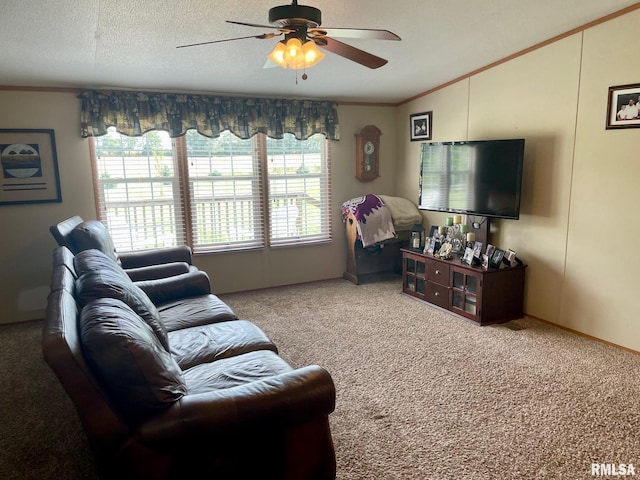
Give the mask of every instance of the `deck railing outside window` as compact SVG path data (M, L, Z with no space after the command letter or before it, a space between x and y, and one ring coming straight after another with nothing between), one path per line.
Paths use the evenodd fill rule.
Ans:
M300 142L292 138L265 141L265 137L241 140L227 132L219 138L211 139L190 131L186 136L171 140L165 132L150 132L141 137L126 137L112 131L106 136L93 138L94 170L100 218L108 227L118 250L123 251L187 244L196 252L219 251L327 241L331 238L329 211L330 200L328 143L322 137Z

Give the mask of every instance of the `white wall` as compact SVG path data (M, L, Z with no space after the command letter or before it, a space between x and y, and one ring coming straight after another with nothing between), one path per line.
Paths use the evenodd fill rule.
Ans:
M640 351L640 325L638 321L636 296L639 283L635 272L640 266L640 256L636 252L635 240L640 236L640 222L636 218L635 208L640 204L640 129L605 130L607 91L610 86L640 83L640 63L637 59L639 43L635 41L640 23L640 10L585 31L577 118L576 141L567 243L566 272L562 300L561 323L569 327Z
M640 350L640 328L635 319L635 271L640 265L639 256L633 254L632 240L639 235L640 223L634 220L633 207L640 202L640 194L635 184L640 178L640 129L605 130L608 86L640 83L640 62L635 61L637 42L628 40L635 37L640 20L640 9L538 49L401 106L397 112L398 125L408 121L409 113L433 110L433 141L509 138L526 138L522 207L520 221L502 220L492 221L491 243L515 250L527 264L525 313L634 350ZM396 195L417 198L416 172L420 146L405 140L399 147L399 162ZM444 215L425 212L426 224L440 224Z
M54 129L63 203L52 203L0 206L0 236L1 240L0 259L0 323L12 322L42 318L49 287L51 268L51 252L56 244L48 229L50 225L69 216L74 212L88 218L95 218L95 207L90 164L88 160L88 147L86 141L80 138L79 115L79 102L73 93L51 93L4 91L0 94L3 115L0 115L0 129Z

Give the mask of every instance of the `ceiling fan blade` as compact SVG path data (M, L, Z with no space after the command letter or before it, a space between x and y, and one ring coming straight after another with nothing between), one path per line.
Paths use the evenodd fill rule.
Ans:
M394 33L387 30L375 29L335 28L313 28L308 30L308 33L312 36L326 36L342 38L361 39L394 40L398 41L402 39Z
M314 38L314 42L320 47L328 51L353 61L369 68L374 69L384 66L388 61L352 46L328 37Z
M225 42L238 40L249 39L269 39L282 34L266 33L265 34L248 36L232 38L205 42L190 44L177 46L176 48L181 48L197 46Z
M266 28L279 30L284 33L289 33L295 31L288 29L279 27L271 25L266 25L247 23L243 22L233 21L226 20L227 23L253 27L260 28Z

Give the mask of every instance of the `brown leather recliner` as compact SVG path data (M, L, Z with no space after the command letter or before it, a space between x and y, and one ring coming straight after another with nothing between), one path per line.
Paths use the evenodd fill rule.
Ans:
M207 293L200 280L193 281L188 288L163 290L169 283L204 273L197 272L145 284L146 291L157 290L149 297L100 252L89 250L74 256L60 246L54 253L54 266L42 340L43 355L73 402L94 453L98 471L103 478L131 479L216 478L251 479L267 478L295 480L334 479L336 474L335 456L328 419L335 406L335 388L329 372L315 365L294 369L278 356L276 348L258 327L246 320L236 320L233 314L220 315L203 308L202 297L208 297L209 304L222 301ZM164 303L152 304L151 298L161 299ZM161 313L162 305L173 305ZM210 317L207 324L203 319L208 313Z
M49 230L59 245L68 247L74 254L87 249L97 249L108 255L120 265L133 280L146 280L167 277L184 273L198 269L192 263L192 252L188 246L167 247L130 252L117 252L112 239L107 229L103 223L97 220L89 220L85 221L79 216L74 216L51 226Z

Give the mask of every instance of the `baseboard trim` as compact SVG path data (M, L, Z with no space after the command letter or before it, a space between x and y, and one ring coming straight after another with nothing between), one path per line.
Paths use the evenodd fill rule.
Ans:
M603 339L584 333L558 324L529 314L525 314L525 316L556 327L571 333L602 343L633 354L640 355L640 351L637 351Z

